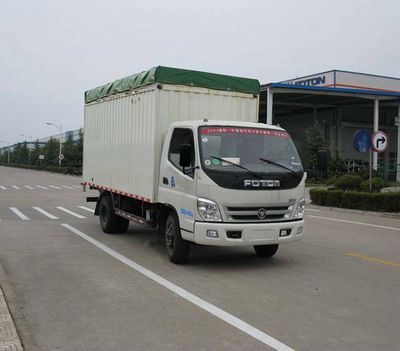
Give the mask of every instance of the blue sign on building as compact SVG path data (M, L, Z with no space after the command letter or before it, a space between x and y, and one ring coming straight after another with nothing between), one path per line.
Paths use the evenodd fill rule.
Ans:
M358 131L354 133L353 140L353 144L355 149L359 152L366 152L370 149L371 145L371 134L364 130L358 130Z
M320 77L315 77L295 82L295 85L311 86L315 86L325 84L326 80L326 77L324 76L318 76Z

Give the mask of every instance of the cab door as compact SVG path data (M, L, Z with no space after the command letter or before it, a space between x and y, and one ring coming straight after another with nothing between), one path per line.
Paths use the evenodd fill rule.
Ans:
M173 130L168 148L167 159L161 172L161 177L162 181L160 185L160 193L162 193L163 202L172 205L176 210L179 216L180 226L182 230L182 237L189 239L193 237L196 205L197 198L196 179L196 165L198 161L196 159L196 146L193 129L186 127L178 127ZM180 154L182 145L192 145L191 158L191 166L184 169L180 165Z

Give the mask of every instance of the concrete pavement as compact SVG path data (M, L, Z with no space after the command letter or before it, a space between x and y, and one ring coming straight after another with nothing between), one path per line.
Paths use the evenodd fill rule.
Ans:
M67 224L122 256L259 330L290 348L298 350L400 350L400 336L397 329L400 324L400 220L326 210L310 206L306 212L306 230L304 240L281 246L276 256L269 260L260 259L253 254L252 248L220 248L193 246L189 264L184 266L173 265L167 260L161 238L153 231L132 225L126 234L106 235L101 230L97 219L89 210L94 205L85 203L85 195L79 189L79 177L0 167L0 258L15 295L10 309L22 309L15 319L26 350L264 350L273 349L260 341L169 290L62 226Z

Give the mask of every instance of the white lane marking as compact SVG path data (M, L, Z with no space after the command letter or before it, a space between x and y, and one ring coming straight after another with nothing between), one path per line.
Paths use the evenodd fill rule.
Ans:
M17 208L13 207L9 207L9 209L15 213L20 219L25 220L30 220L30 218L25 215L20 211Z
M7 188L3 186L0 186L0 187L2 190L6 190Z
M37 185L38 188L44 189L48 189L48 188L41 185Z
M319 212L321 212L321 210L312 209L306 208L305 209L306 211Z
M366 223L358 222L354 221L344 220L332 218L325 217L312 215L307 215L307 216L312 218L316 218L334 221L342 222L346 223L355 224L373 227L378 228L387 229L391 230L400 231L400 228L391 227L378 225Z
M87 218L81 215L71 211L63 207L59 206L55 207L58 208L58 209L67 213L78 218L82 219Z
M62 185L60 186L68 189L75 189L73 187L64 185Z
M57 186L51 185L49 185L49 187L60 190L61 188Z
M90 208L83 206L76 206L79 208L83 209L92 213L94 213L94 210Z
M18 186L12 185L12 188L17 189L19 190L20 188Z
M59 218L55 216L46 211L39 207L34 207L32 208L39 212L51 219L57 219Z
M27 185L25 185L23 186L29 189L34 189L34 187Z
M101 250L128 266L152 280L158 284L164 287L193 304L249 335L263 343L279 351L294 351L293 349L258 329L216 306L204 300L144 267L122 255L77 229L67 224L60 224L65 228L89 242Z

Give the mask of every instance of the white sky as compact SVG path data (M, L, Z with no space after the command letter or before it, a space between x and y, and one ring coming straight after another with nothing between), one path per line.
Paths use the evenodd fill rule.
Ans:
M308 0L212 0L191 1L175 0L119 0L115 1L93 0L0 0L0 141L15 142L24 140L23 134L36 138L58 133L55 128L44 124L48 121L64 125L64 130L72 130L83 126L83 95L85 90L158 65L193 69L256 78L262 83L279 81L335 68L400 77L400 0Z

